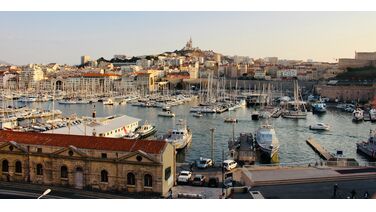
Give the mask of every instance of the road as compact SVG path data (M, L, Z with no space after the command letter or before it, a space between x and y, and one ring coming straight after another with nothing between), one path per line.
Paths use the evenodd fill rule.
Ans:
M346 198L351 196L351 191L355 190L356 194L356 198L362 198L363 194L367 191L371 195L376 193L376 179L370 179L368 180L359 180L343 181L333 182L313 183L286 185L259 186L255 186L250 190L260 191L265 198L278 199L329 199L333 197L334 186L337 182L338 190L336 198Z

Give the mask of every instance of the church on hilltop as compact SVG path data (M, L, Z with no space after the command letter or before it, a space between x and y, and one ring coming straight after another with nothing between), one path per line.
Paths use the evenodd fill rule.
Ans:
M188 42L187 40L187 42L185 46L184 46L182 50L185 51L195 51L200 49L198 47L194 48L193 49L193 44L191 36Z

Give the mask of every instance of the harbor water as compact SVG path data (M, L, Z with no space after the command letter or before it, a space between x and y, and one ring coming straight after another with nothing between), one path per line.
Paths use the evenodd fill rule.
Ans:
M64 116L68 116L75 112L78 116L91 116L93 105L95 105L97 117L118 114L123 114L139 118L143 120L140 124L147 120L150 123L156 126L158 130L157 135L162 135L172 128L178 119L185 119L193 133L193 137L191 145L178 154L178 162L190 162L201 157L210 157L211 147L211 136L210 129L215 127L214 138L215 142L214 149L215 160L219 162L222 158L222 150L228 152L227 141L232 138L233 132L233 127L231 123L225 123L224 119L229 116L236 116L239 122L235 124L235 137L243 132L254 133L263 121L251 121L251 115L252 108L240 108L235 111L227 112L220 114L205 114L201 117L194 117L189 111L190 107L198 105L196 101L170 108L176 114L176 118L159 117L158 113L163 109L159 108L149 108L133 106L129 104L121 105L104 105L100 102L92 104L62 105L55 102L55 109L61 110ZM351 113L342 112L334 108L329 108L325 114L319 115L309 113L306 119L295 120L282 118L270 119L269 123L273 125L280 143L279 158L279 164L301 164L314 163L320 160L319 156L306 144L306 139L312 135L325 149L334 154L337 150L343 151L343 157L355 158L360 163L366 162L366 158L356 153L356 143L360 141L365 141L368 137L370 129L376 129L376 123L367 122L353 123ZM322 122L331 125L331 131L319 132L309 130L309 126L318 122ZM31 108L38 108L51 110L53 106L52 102L26 104Z

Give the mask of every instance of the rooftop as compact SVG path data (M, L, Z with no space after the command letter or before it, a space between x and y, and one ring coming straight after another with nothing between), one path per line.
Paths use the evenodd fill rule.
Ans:
M96 117L95 122L90 121L85 124L86 123L83 123L69 127L65 127L57 129L46 131L45 133L65 134L78 135L85 135L85 131L87 136L88 135L92 135L93 133L94 127L95 129L96 134L98 134L105 133L115 129L118 129L130 124L141 121L141 119L136 118L124 115L121 116L109 117L101 118L97 118Z
M78 148L85 149L91 149L104 150L115 151L134 152L140 150L147 153L156 154L160 154L164 149L167 143L168 142L163 141L151 140L131 140L111 138L88 136L69 135L25 132L4 131L0 131L0 142L8 142L12 141L16 142L20 144L41 145L49 146L64 147L74 146Z

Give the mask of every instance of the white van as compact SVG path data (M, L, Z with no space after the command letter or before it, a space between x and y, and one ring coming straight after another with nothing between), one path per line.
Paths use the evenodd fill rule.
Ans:
M237 162L236 162L233 160L226 160L224 161L223 162L223 168L228 171L232 171L231 170L236 168L237 166Z

